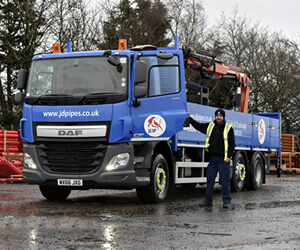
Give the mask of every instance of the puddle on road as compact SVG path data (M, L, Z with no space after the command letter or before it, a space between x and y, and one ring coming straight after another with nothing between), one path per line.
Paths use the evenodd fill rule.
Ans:
M14 205L10 204L0 204L0 216L11 215L24 216L24 215L47 216L92 217L97 217L103 221L107 221L113 217L120 217L118 216L129 218L155 216L161 216L181 214L198 211L202 209L196 203L182 204L178 203L150 204L142 204L138 203L134 204L107 204L82 202L78 203L79 202L68 201L61 203L55 203L42 200L37 202L25 202L21 204L18 203ZM233 204L230 210L245 211L249 210L264 209L277 208L300 207L300 200L295 201L285 201L258 203L247 203ZM219 208L217 204L213 209ZM222 211L221 204L219 210Z
M113 217L124 217L128 218L172 215L203 211L198 207L199 199L199 193L203 194L203 190L198 190L190 193L188 197L181 198L180 195L161 204L142 204L137 198L135 192L119 192L107 194L103 191L105 195L101 195L78 197L72 197L63 202L50 202L42 198L38 198L41 194L35 195L33 191L28 197L29 190L13 189L3 189L0 194L0 216L12 215L21 216L27 215L46 216L95 217L103 221L109 220ZM300 206L300 200L286 201L252 202L249 202L245 199L240 203L234 203L230 209L242 211L259 209L282 208ZM222 204L217 203L214 207L214 212L219 206L219 211L224 211L221 208Z

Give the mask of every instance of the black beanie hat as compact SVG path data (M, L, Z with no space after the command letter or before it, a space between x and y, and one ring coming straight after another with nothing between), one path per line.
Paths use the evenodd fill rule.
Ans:
M225 119L225 111L222 109L217 109L215 112L215 117L217 114L221 114Z

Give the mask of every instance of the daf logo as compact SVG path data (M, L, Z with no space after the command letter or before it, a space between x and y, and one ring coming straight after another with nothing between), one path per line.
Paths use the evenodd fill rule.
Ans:
M61 136L77 136L82 135L83 131L82 133L82 130L58 130L58 135Z

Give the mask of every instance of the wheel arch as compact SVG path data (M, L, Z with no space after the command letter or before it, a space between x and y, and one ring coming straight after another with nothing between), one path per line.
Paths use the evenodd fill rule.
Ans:
M150 174L150 183L146 186L141 186L136 188L137 194L140 200L147 203L156 203L165 200L169 193L173 193L173 167L172 156L173 154L171 148L167 142L149 142L138 145L139 146L135 152L135 156L144 156L143 168ZM165 169L165 172L162 168L157 176L157 173L158 166ZM159 187L159 183L167 183L166 186ZM165 175L164 179L161 180L160 176L162 176ZM156 191L157 186L161 192ZM161 175L161 170L164 173ZM158 165L158 163L161 164L163 165Z
M162 154L167 162L169 170L171 183L173 182L173 163L173 152L170 146L167 142L161 142L157 143L154 149L154 153L153 156L156 155L157 154ZM154 157L152 159L153 161Z
M158 154L159 154L163 155L167 162L170 169L170 173L172 176L172 180L173 178L173 152L168 142L160 141L162 142L147 142L142 144L136 145L134 145L134 148L135 156L143 156L144 158L144 167L147 168L151 168L151 166L155 157L154 156Z

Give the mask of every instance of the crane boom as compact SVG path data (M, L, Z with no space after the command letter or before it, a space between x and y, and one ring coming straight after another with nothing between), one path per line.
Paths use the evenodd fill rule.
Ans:
M203 79L232 79L236 81L237 93L236 98L236 102L239 110L244 113L248 113L248 105L250 89L250 75L248 71L242 67L234 65L226 64L215 58L215 56L209 53L202 51L196 51L189 48L183 48L183 52L185 60L185 64L186 68L188 68L199 71Z

